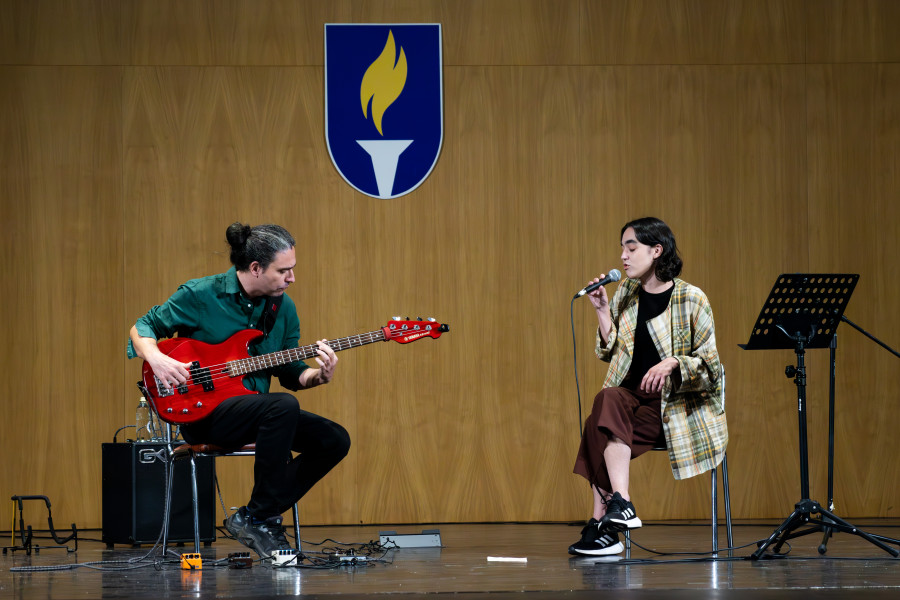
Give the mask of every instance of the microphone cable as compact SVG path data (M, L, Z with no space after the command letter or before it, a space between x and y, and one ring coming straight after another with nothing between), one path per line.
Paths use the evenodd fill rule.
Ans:
M570 301L570 320L572 335L573 357L574 374L576 386L578 415L578 426L579 438L581 438L583 434L582 429L582 403L580 393L580 388L577 364L577 346L574 322L574 302L577 296Z
M582 426L583 422L582 415L582 403L580 393L580 388L577 364L577 346L574 322L574 301L584 295L589 287L595 284L590 284L570 300L570 323L572 334L574 371L576 387L578 411L578 419L579 439L583 436ZM597 287L610 283L621 281L621 272L617 269L611 269L607 276L598 282Z

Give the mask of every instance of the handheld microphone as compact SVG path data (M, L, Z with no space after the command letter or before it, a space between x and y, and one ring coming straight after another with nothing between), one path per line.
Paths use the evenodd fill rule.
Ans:
M581 290L572 299L580 297L597 289L611 282L618 282L621 278L621 272L617 269L612 269L604 278L597 282L591 284Z

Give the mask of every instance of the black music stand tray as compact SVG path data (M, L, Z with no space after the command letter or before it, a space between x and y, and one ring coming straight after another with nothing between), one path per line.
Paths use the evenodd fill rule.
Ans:
M859 274L782 274L777 279L761 311L748 343L738 345L745 350L793 349L797 357L797 365L787 365L785 373L788 378L793 377L798 393L799 442L801 498L790 515L750 557L755 560L769 556L781 556L780 549L787 540L818 532L838 531L857 535L896 557L900 556L900 551L887 545L883 541L900 545L900 540L867 533L838 517L810 498L807 435L805 350L812 348L826 348L830 346L847 304L859 278ZM766 549L774 543L773 555L765 555ZM811 527L798 531L794 531L807 523Z

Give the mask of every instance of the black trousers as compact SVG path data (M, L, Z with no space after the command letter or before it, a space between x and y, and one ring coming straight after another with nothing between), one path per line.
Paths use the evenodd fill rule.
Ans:
M281 514L290 508L347 455L350 447L350 436L342 426L323 417L301 410L295 397L286 393L272 393L237 396L224 401L206 419L181 427L182 435L187 442L212 444L226 448L232 448L255 442L254 486L247 506L251 515L260 520ZM291 451L298 452L298 456L292 458Z

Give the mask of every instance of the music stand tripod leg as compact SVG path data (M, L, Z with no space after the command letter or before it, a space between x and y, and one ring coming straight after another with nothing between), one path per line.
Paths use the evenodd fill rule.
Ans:
M830 538L832 537L834 529L829 526L831 521L827 518L822 520L828 525L823 526L823 536L822 541L818 547L818 552L822 555L826 554L827 550L827 544Z
M776 544L774 550L780 550L781 545L785 542L788 536L797 528L808 522L808 513L804 513L798 502L794 511L783 522L779 527L774 530L767 540L760 545L756 552L751 555L751 560L757 560L764 557L765 552L768 547L774 543Z
M829 535L832 530L856 535L887 552L896 558L900 555L900 550L891 547L882 542L882 540L893 544L900 545L900 540L878 535L870 534L846 521L845 521L829 511L818 507L817 512L822 515L823 519L819 521L820 525L827 531L826 535Z

